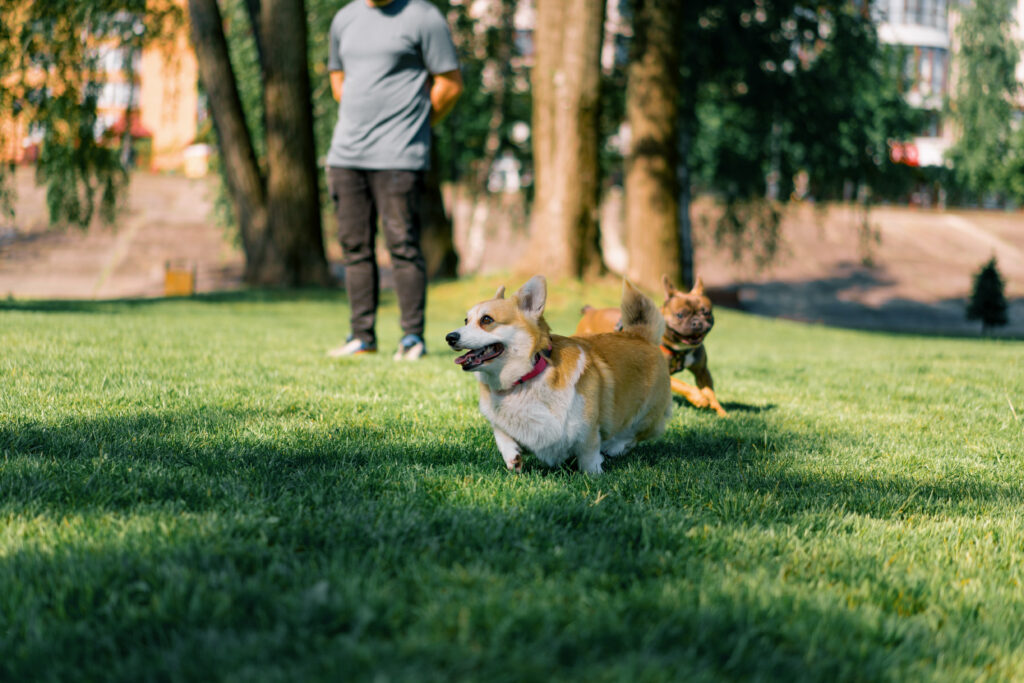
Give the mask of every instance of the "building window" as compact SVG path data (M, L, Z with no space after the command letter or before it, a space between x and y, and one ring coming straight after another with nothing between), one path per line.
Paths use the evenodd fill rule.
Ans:
M943 132L942 117L940 112L932 110L924 111L924 117L922 126L918 131L917 137L933 137L931 138L941 137Z
M133 89L128 83L118 82L113 83L104 83L98 101L98 106L102 108L111 108L122 109L127 108L133 105L134 94Z
M907 24L917 25L946 30L947 26L946 7L946 0L904 0L904 10L903 21Z
M934 63L932 74L932 92L936 94L944 94L946 91L948 67L948 51L940 48L932 48Z
M904 71L906 82L910 84L910 91L919 93L924 96L944 95L947 85L948 59L948 52L945 48L925 47L915 47L907 50Z
M917 83L918 90L926 95L939 95L944 94L946 85L946 77L948 57L948 51L942 48L922 47L920 51L920 68Z
M125 50L115 47L105 46L98 49L98 66L101 71L107 74L117 74L121 72L125 66L126 54Z

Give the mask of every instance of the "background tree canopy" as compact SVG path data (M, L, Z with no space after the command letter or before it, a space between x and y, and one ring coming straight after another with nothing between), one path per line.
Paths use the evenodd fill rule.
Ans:
M624 0L618 6L628 28L645 6L662 7L671 17L674 55L668 80L678 112L674 119L676 145L662 151L679 171L659 180L682 199L665 224L681 226L674 239L685 246L690 188L717 196L726 208L717 232L740 252L770 259L777 235L779 206L796 194L820 200L858 198L866 202L879 191L900 188L901 170L888 161L888 141L907 138L919 125L918 115L901 98L901 55L880 45L866 3L837 1L735 0L689 2ZM13 89L5 80L2 105L27 112L46 132L38 173L51 188L51 217L55 222L88 223L97 200L109 214L126 179L116 147L104 146L95 136L95 83L89 80L91 55L79 38L83 31L116 36L133 47L158 38L176 16L173 6L159 13L142 0L89 0L82 2L32 3L2 0L5 15L26 17L0 34L0 71L22 75ZM511 134L515 126L531 121L530 61L537 47L513 26L516 0L493 0L484 17L470 14L471 2L435 0L450 21L462 63L466 92L447 123L436 131L439 179L483 190L493 161L503 150L513 152L529 174L533 156L530 142ZM268 61L257 19L281 3L264 0L208 0L189 4L219 10L235 82L257 174L266 186L280 161L268 147L267 110ZM337 114L326 74L327 32L332 16L346 1L308 0L292 8L305 16L311 125L293 117L276 125L313 127L316 160L324 155ZM631 28L614 40L615 61L603 67L594 159L605 182L617 182L624 174L624 147L619 143L625 119ZM301 283L321 278L315 244L300 240L298 250L269 269L252 268L253 282ZM294 161L308 178L319 177L319 204L328 201L315 161ZM284 219L270 245L286 244L300 227ZM303 48L300 41L284 45L275 39L276 59ZM47 74L46 86L31 81L32 64ZM221 150L241 142L220 132ZM249 259L267 259L266 253L247 250ZM532 140L549 133L533 129ZM680 269L676 279L689 279Z
M181 22L181 11L170 3L155 3L144 0L55 0L51 2L25 2L21 0L0 0L0 110L27 117L33 129L43 133L36 169L39 182L45 184L51 222L88 225L98 208L102 217L112 221L119 195L128 181L121 145L128 142L101 138L96 106L103 81L101 64L107 45L121 46L129 56L137 54L147 41L160 41ZM0 209L11 215L10 167L0 164ZM131 57L127 68L133 68Z
M955 172L955 176L965 191L976 197L1004 193L1024 199L1024 132L1013 127L1014 100L1018 90L1015 70L1020 57L1020 47L1012 37L1010 17L1012 4L1009 0L977 0L963 7L956 32L960 47L955 68L957 74L948 109L961 134L949 153Z

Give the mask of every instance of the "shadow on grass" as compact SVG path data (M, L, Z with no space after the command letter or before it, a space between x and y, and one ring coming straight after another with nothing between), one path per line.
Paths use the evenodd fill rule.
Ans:
M874 614L844 610L808 594L760 595L719 571L703 540L682 535L662 522L596 517L585 508L543 499L512 515L453 507L433 512L413 527L391 519L373 525L368 514L321 516L309 521L218 520L209 526L165 532L128 531L113 544L73 540L53 552L26 551L0 558L0 575L17 587L5 600L16 609L6 620L0 668L8 680L32 680L40 670L57 680L469 680L673 680L709 677L715 679L879 680L923 659L960 662L931 639L926 628L911 621L880 626ZM311 547L303 528L312 524L339 535L334 543ZM992 644L975 628L959 636L966 648ZM509 658L509 640L514 637L519 656ZM361 538L346 532L360 526Z
M759 414L776 409L776 404L770 403L762 405L755 405L737 402L726 402L721 404L728 413L736 413ZM694 406L682 396L673 395L673 400L676 407L702 411L707 409L699 409Z
M612 462L601 480L531 465L523 476L506 475L486 427L480 421L443 440L417 434L413 425L298 427L270 438L253 437L246 427L277 417L201 406L188 414L148 413L46 423L0 424L0 514L19 519L50 519L60 529L37 541L30 533L0 555L0 584L10 587L0 605L7 627L0 641L0 679L21 680L43 667L54 677L115 680L240 678L284 680L381 676L407 680L547 680L555 670L569 678L654 679L681 676L843 679L884 678L922 661L952 661L990 641L984 627L961 636L966 649L950 653L921 620L879 620L872 609L859 612L800 585L754 581L759 569L774 576L779 557L748 529L798 523L809 515L858 513L886 519L914 513L947 513L961 506L964 488L897 477L847 476L820 478L790 468L794 454L821 445L817 434L778 431L756 411L728 420L673 421L667 436ZM1016 490L978 484L970 494L992 505L1019 504ZM510 643L527 656L509 657Z
M277 490L308 480L328 490L343 482L344 495L360 497L374 491L382 473L413 479L425 472L517 479L505 472L490 431L482 419L462 427L459 437L436 439L414 424L338 425L288 430L272 437L253 437L249 427L274 422L280 416L199 406L190 414L143 413L66 421L59 424L6 422L0 426L0 452L6 460L0 478L7 502L65 512L78 509L129 509L138 504L173 504L189 510L204 510L237 496L273 498ZM829 448L819 434L781 431L761 415L774 406L770 404L724 419L674 420L661 440L642 443L622 457L605 459L606 474L621 482L638 475L660 487L708 479L709 490L688 488L689 493L715 498L728 491L737 494L771 492L778 495L787 516L805 510L842 509L879 518L955 510L968 503L1017 504L1019 497L1012 487L979 481L931 482L909 477L858 472L809 475L790 467L798 454ZM524 474L546 476L559 473L527 455ZM564 470L577 485L603 482ZM848 445L861 437L851 434L833 434L828 437ZM357 479L366 489L351 485Z
M940 338L982 338L979 324L965 321L966 298L951 298L929 302L900 298L888 298L873 306L860 299L896 284L894 278L883 268L872 268L853 262L838 263L828 277L793 281L745 282L735 284L736 288L742 290L749 302L743 309L759 315L871 332ZM1024 340L1024 329L1019 325L1024 309L1024 297L1011 298L1007 300L1011 325L1010 331L994 330L993 337L1010 342Z

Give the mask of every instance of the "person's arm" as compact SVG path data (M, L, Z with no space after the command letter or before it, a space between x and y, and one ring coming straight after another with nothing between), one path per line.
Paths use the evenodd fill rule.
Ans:
M329 71L329 77L332 94L336 102L340 102L342 94L342 89L344 78L344 71Z
M432 83L430 88L431 114L431 125L436 125L450 113L463 90L463 83L461 72L457 69L452 71L432 75Z

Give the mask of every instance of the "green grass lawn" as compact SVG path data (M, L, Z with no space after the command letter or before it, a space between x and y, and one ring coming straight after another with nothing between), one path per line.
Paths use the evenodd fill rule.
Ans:
M720 398L732 416L727 421L678 403L665 437L608 463L602 477L546 468L530 457L521 476L507 474L477 403L476 379L460 371L441 340L501 281L491 278L439 285L430 291L427 359L412 365L389 360L400 335L392 296L380 314L381 355L341 361L323 357L347 332L345 297L337 293L254 294L149 302L0 302L0 680L452 681L907 680L1023 680L1024 670L1024 344L841 331L720 311L707 347ZM581 303L615 303L618 286L551 285L548 318L556 332L571 333Z

